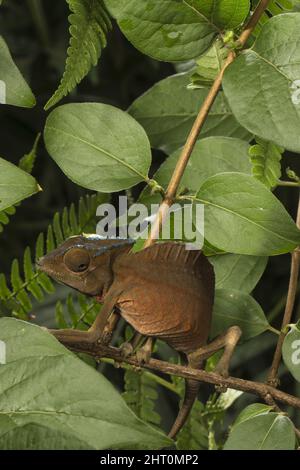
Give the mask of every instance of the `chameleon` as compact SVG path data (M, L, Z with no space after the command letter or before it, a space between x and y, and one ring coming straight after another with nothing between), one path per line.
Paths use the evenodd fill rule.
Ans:
M87 332L72 329L50 330L53 335L66 346L77 350L92 348L102 341L109 341L119 316L123 317L139 335L148 338L140 357L147 361L151 353L151 338L158 338L166 342L182 356L189 367L199 369L203 367L203 362L215 352L224 348L223 355L216 367L215 372L227 377L230 359L241 334L240 328L234 326L208 344L214 301L215 279L213 267L206 256L199 250L188 251L183 243L165 242L155 244L138 252L131 252L133 241L120 239L103 239L96 236L79 235L68 239L57 248L37 261L37 267L55 280L71 287L82 293L95 297L104 306ZM177 417L168 436L174 438L187 420L190 411L198 395L199 381L186 378L185 396ZM131 353L134 349L125 344L125 354Z

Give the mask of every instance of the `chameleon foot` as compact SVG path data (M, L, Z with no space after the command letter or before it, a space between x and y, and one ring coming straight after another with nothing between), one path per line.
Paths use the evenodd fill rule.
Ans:
M122 357L127 358L131 356L133 354L134 350L134 349L131 343L129 342L125 342L120 346L120 350Z
M153 339L148 337L145 343L141 348L137 350L136 355L137 361L140 363L138 364L148 363L150 360L152 352L153 343Z

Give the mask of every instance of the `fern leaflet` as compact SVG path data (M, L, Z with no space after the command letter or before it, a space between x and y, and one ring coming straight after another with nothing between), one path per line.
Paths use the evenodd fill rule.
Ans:
M71 91L75 88L88 73L92 66L97 65L102 49L107 45L106 36L111 27L110 19L102 0L66 0L72 13L69 17L70 29L70 40L67 55L65 70L59 86L53 95L45 105L45 111L53 106Z
M52 293L54 289L52 282L46 274L36 270L35 265L36 260L52 250L66 238L73 235L94 230L96 219L96 210L99 204L107 200L107 195L95 194L97 195L88 195L79 200L77 214L73 203L68 211L66 207L61 215L55 214L52 224L48 227L47 236L42 233L38 236L36 243L34 261L31 250L28 246L24 253L22 270L19 261L15 259L12 264L10 280L10 287L8 287L6 277L0 273L0 307L2 314L7 314L11 313L19 318L28 319L30 313L32 309L32 297L41 302L44 298L45 294Z
M69 294L64 305L61 301L57 301L55 312L56 322L59 328L69 328L82 329L86 330L93 322L102 307L93 298L89 298L84 295L80 294L76 296Z
M155 410L155 403L158 397L157 384L149 378L145 372L137 372L127 369L124 376L125 384L125 392L123 393L123 397L128 405L135 413L142 420L154 425L159 426L160 422L160 416Z
M277 186L279 178L281 177L281 164L282 154L284 150L271 142L263 141L265 140L256 137L256 145L250 146L249 153L252 165L252 173L254 177L260 181L266 186L271 189Z

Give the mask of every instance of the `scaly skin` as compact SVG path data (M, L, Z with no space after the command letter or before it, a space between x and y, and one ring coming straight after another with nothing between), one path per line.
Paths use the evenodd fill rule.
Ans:
M92 349L94 345L109 336L106 325L112 312L116 306L120 314L138 333L150 337L159 338L165 341L177 351L184 354L190 367L200 368L207 354L205 349L210 329L214 296L214 274L212 266L200 251L186 251L185 245L178 243L162 243L154 245L137 253L129 252L133 242L118 239L110 240L79 236L70 238L55 250L38 261L38 268L57 280L84 293L101 299L103 306L101 312L88 332L69 330L52 330L53 334L66 346L80 348L80 344L87 345ZM200 382L187 379L185 399L170 434L173 438L183 425L197 396ZM237 342L239 333L230 341L231 349L227 353L223 366L225 370L232 354L232 344ZM217 350L227 345L227 335L217 343ZM215 348L211 345L208 354ZM113 328L116 322L110 320Z

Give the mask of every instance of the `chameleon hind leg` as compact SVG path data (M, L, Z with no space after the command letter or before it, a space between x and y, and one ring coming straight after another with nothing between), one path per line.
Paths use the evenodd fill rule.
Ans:
M216 338L210 343L196 350L188 355L189 365L192 367L198 368L198 363L212 356L216 352L224 348L223 354L216 367L214 371L224 377L229 377L229 367L232 356L238 342L242 334L241 329L237 326L231 326L227 331Z

